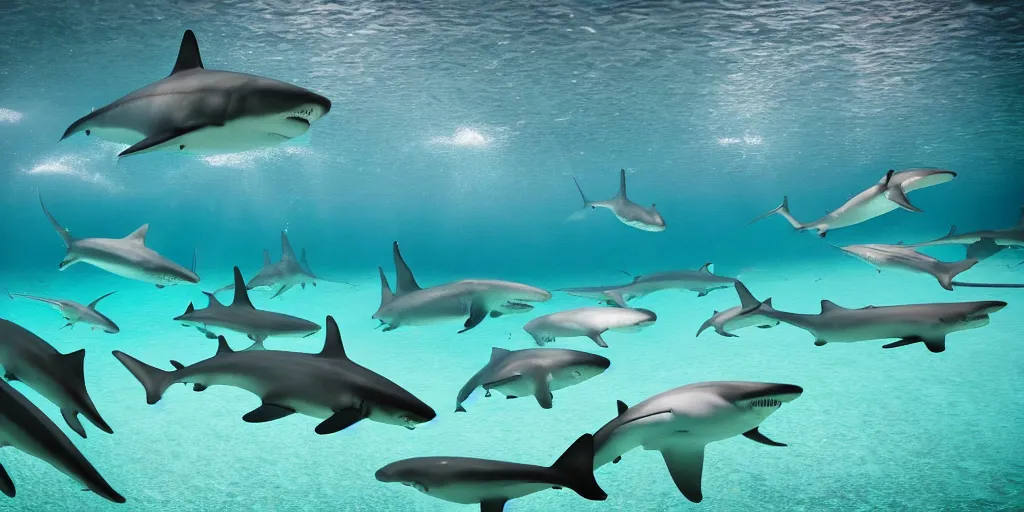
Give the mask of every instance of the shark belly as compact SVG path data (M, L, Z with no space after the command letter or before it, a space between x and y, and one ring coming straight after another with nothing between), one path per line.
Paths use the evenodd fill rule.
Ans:
M882 194L876 194L866 201L844 207L828 215L823 223L830 229L846 227L858 224L890 212L898 208L897 204L889 200Z
M245 117L229 121L221 125L209 125L154 147L153 149L166 149L198 154L220 153L226 151L240 152L277 145L305 133L309 127L309 123L289 120L279 115L270 116Z
M731 316L722 323L722 328L727 332L753 326L768 325L776 325L778 321L767 317L763 315L758 315L754 314L744 315L739 315L739 308Z
M488 481L484 482L460 482L429 488L424 492L433 497L454 503L467 504L474 504L491 499L506 499L510 500L551 488L552 484L542 483L534 483L518 481Z
M118 261L114 260L85 257L83 261L111 273L127 278L154 284L160 284L162 281L159 276L153 274L142 268L132 265L125 261Z

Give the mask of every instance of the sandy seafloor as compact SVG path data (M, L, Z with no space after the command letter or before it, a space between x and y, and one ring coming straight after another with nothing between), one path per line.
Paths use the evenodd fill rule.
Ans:
M804 386L805 394L767 419L760 431L789 448L766 447L741 437L709 445L705 462L702 504L690 504L675 489L658 453L637 450L596 473L609 498L606 502L588 502L568 490L542 492L508 503L508 511L829 510L1021 510L1024 506L1024 354L1024 290L943 290L927 276L882 272L853 261L835 266L796 265L747 271L740 276L759 299L771 296L777 309L816 313L823 297L847 307L996 298L1010 302L985 328L950 335L945 354L932 354L920 345L882 351L880 341L814 347L810 334L788 326L740 331L738 339L693 333L712 312L736 305L735 293L724 289L699 299L693 293L665 292L634 302L659 313L658 323L639 333L607 333L608 349L601 349L585 338L561 340L553 346L595 351L613 360L608 372L580 385L556 392L553 410L543 411L533 399L483 398L479 390L467 404L468 414L453 414L455 395L464 382L487 361L492 345L512 349L534 346L520 326L536 315L589 304L588 300L559 295L530 314L493 319L460 336L458 323L381 333L370 318L380 299L375 274L348 276L358 287L327 283L268 301L269 293L252 293L256 306L298 315L322 323L326 314L336 315L351 359L401 384L436 409L438 419L413 431L366 421L336 435L320 436L312 431L319 420L297 415L266 424L245 424L240 417L260 403L246 391L218 386L197 394L185 386L174 386L157 405L148 406L139 383L109 354L115 348L168 370L170 358L189 364L213 354L216 343L171 321L192 300L205 305L195 286L163 289L76 267L59 274L3 274L1 283L10 290L88 302L105 292L119 290L98 308L120 324L121 334L111 335L79 328L59 330L64 321L45 305L24 301L0 300L0 315L27 327L65 353L86 347L86 383L99 410L116 432L108 436L84 421L90 438L82 440L69 431L54 407L20 383L13 384L44 409L128 502L119 506L80 490L80 486L44 463L9 448L0 452L0 459L17 486L17 500L0 499L0 510L222 510L469 511L477 508L435 500L406 486L376 482L373 472L393 460L415 456L458 455L549 465L581 433L595 431L615 415L615 399L633 404L676 385L712 380L776 381ZM962 276L969 281L1021 281L1024 267L1008 268L1012 260L989 260ZM318 351L324 337L320 334L304 340L270 339L269 348ZM611 274L584 280L534 282L549 289L618 280ZM416 276L423 286L453 279L420 271ZM203 290L228 282L228 274L207 274ZM237 335L228 338L237 349L249 343Z

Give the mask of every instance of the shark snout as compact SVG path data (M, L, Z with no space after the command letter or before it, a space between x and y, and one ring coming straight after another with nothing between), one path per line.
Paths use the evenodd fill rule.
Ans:
M986 315L994 313L999 311L1006 307L1007 303L1003 301L986 301L984 306L982 310Z

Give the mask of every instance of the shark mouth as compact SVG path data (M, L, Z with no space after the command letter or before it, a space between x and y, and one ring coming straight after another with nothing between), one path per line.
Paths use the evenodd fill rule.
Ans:
M987 320L991 319L988 314L983 312L982 312L971 315L969 315L964 319L968 322Z
M776 399L770 398L762 398L760 399L756 399L750 402L749 407L753 409L756 408L777 408L782 406L782 402Z
M310 126L310 122L307 118L299 116L296 116L292 115L294 116L290 116L286 119L293 121L304 123L307 127Z

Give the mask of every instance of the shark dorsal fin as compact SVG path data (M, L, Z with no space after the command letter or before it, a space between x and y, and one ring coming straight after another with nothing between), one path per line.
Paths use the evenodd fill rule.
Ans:
M401 295L422 289L417 283L411 271L401 255L397 240L393 244L393 253L394 263L396 270L397 280L396 295Z
M190 302L187 307L185 312L182 314L188 314L194 312L195 310L194 304L191 302Z
M772 298L767 298L766 300L762 302L762 306L766 306L770 308L772 307Z
M66 375L74 377L73 381L80 382L84 387L84 367L85 349L79 349L79 350L66 354L62 354L61 361L64 366L64 370Z
M148 223L141 226L133 232L125 237L123 240L136 242L145 245L145 240L149 227Z
M380 307L382 308L393 300L393 294L390 288L386 275L381 267L378 267L381 284L381 300Z
M712 262L706 262L699 270L699 272L707 274L713 274L714 272L714 267Z
M171 75L179 72L197 68L205 69L202 62L196 37L192 30L186 30L183 36L176 62L172 71Z
M268 266L272 265L272 262L270 254L268 250L267 249L263 249L263 264L264 266Z
M755 310L760 306L760 302L755 298L742 282L736 279L734 286L740 299L743 312L749 312Z
M619 415L623 414L624 413L628 410L628 405L623 402L624 401L618 400L617 401L617 410Z
M490 362L495 362L504 358L512 351L497 347L492 347L492 350L490 358Z
M233 270L234 272L234 296L231 307L246 307L251 309L255 309L250 300L247 293L246 285L244 281L239 268L236 265Z
M203 294L208 298L209 303L208 307L222 307L224 306L216 297L214 293L210 292L205 292L204 290Z
M218 336L218 345L216 353L218 355L227 353L228 354L235 352L228 344L224 336Z
M335 320L332 316L328 315L326 319L326 334L324 346L318 355L321 357L326 357L338 359L348 359L342 341L339 328Z
M846 309L828 300L821 300L821 313L826 313L832 311Z
M282 258L282 261L287 260L296 260L296 257L292 247L288 239L286 231L282 231L281 234Z
M103 299L115 293L117 291L113 291L99 297L90 303L89 303L87 307L91 309L95 309L96 306L98 302L99 302Z
M618 196L622 198L627 198L626 185L626 175L624 169L620 169L620 185L619 189Z

